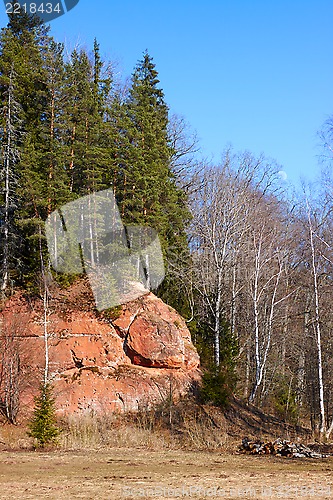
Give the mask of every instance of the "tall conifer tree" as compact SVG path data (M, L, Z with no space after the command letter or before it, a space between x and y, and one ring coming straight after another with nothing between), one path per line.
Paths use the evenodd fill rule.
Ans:
M171 269L168 264L179 259L180 255L187 254L187 241L185 229L189 216L184 192L178 187L176 179L171 167L172 150L168 135L168 108L165 102L163 91L159 87L158 73L150 55L146 52L133 73L132 83L126 108L128 123L127 133L129 138L128 154L125 165L120 169L122 185L121 193L118 197L127 223L131 223L148 225L157 230L163 247L167 269L167 278L165 283L170 290L167 294L165 285L160 290L161 295L170 303L174 303L175 291L179 289L179 285L175 281L171 274Z
M38 44L44 33L38 20L22 13L16 16L11 16L9 25L0 32L0 75L1 83L0 88L2 108L3 128L4 132L1 136L2 159L5 175L2 179L3 206L6 215L2 227L4 234L3 268L16 268L15 276L17 279L17 270L22 271L22 258L24 251L13 244L13 231L8 232L9 228L18 227L23 241L26 233L19 224L23 212L23 208L27 201L26 193L22 196L21 194L24 190L24 182L21 165L24 154L25 145L29 140L29 135L35 133L38 129L40 106L42 91L40 73L41 63L40 52ZM8 272L4 270L2 285L4 291L8 284ZM7 251L11 246L11 252Z
M12 66L8 76L3 70L0 81L0 93L2 98L0 106L0 156L1 160L0 169L0 179L1 191L0 204L1 208L0 213L0 259L1 263L0 272L0 285L1 293L4 295L9 287L12 273L17 265L17 261L14 256L18 249L18 234L13 215L17 205L17 193L16 195L18 177L17 168L17 164L19 160L19 151L22 134L20 125L22 116L21 108L16 99L16 74Z
M11 213L12 220L19 229L23 245L16 253L20 258L21 265L16 268L20 270L20 276L34 274L34 268L38 261L39 243L42 225L48 213L55 204L55 191L61 197L62 170L57 167L62 163L58 153L59 147L57 125L57 118L61 113L57 99L59 93L62 61L61 47L48 35L49 29L36 17L22 13L11 17L8 27L3 29L0 36L0 77L3 84L0 90L3 103L6 95L6 84L10 70L15 74L15 101L20 110L20 139L17 152L20 160L16 162L14 175L17 180L15 191L16 208Z

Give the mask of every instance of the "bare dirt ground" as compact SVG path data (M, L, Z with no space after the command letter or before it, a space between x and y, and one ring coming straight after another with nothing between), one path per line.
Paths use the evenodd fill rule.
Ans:
M41 498L64 499L110 499L143 498L168 499L181 498L267 499L284 498L289 500L301 498L308 499L312 498L327 499L333 498L333 457L325 459L292 459L267 456L248 456L215 452L155 451L146 451L138 449L105 449L101 451L59 452L0 452L0 499L36 499Z

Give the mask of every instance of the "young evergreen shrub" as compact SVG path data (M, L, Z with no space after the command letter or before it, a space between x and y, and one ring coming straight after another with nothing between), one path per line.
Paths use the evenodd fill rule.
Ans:
M35 406L33 416L31 421L29 424L29 429L28 436L35 438L38 447L43 447L48 444L55 443L60 432L56 424L55 401L52 395L52 390L50 384L43 384L41 388L39 396L35 397Z
M215 366L204 373L202 379L202 385L200 391L200 398L203 403L210 403L221 408L227 408L230 397L232 393L232 389L229 384L228 378L228 374L223 370L219 370L217 373Z
M222 321L221 325L220 342L220 364L217 368L213 361L214 357L212 342L209 342L209 330L204 331L197 345L203 367L206 368L202 378L202 384L199 392L202 403L211 403L216 406L223 408L227 407L230 399L236 388L237 381L236 364L236 360L238 353L238 344L236 339L231 333L229 325L226 321Z
M297 424L299 417L299 407L297 403L297 395L293 387L291 387L290 381L282 377L277 383L277 387L274 392L273 397L273 403L275 412L280 419L291 424Z

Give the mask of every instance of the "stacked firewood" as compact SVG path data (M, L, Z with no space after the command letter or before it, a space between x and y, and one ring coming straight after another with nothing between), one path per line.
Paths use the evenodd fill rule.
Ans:
M316 452L312 450L308 447L302 444L297 444L290 441L278 439L274 441L267 442L255 441L249 441L248 438L244 438L238 452L241 453L255 455L262 455L267 454L284 457L305 458L327 458L329 455Z

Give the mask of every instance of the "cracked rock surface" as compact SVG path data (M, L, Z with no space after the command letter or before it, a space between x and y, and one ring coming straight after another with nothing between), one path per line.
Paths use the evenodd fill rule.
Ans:
M87 411L102 412L116 411L125 412L160 402L164 395L169 395L171 386L175 398L186 393L189 387L200 380L199 358L185 322L177 312L151 293L129 303L108 314L96 314L92 296L86 282L82 281L65 290L52 289L47 324L49 352L49 377L54 389L58 414L70 414ZM41 300L29 301L20 293L8 300L0 313L0 329L13 333L20 353L23 378L21 404L21 414L29 414L33 406L33 399L43 378L45 365L43 309Z

